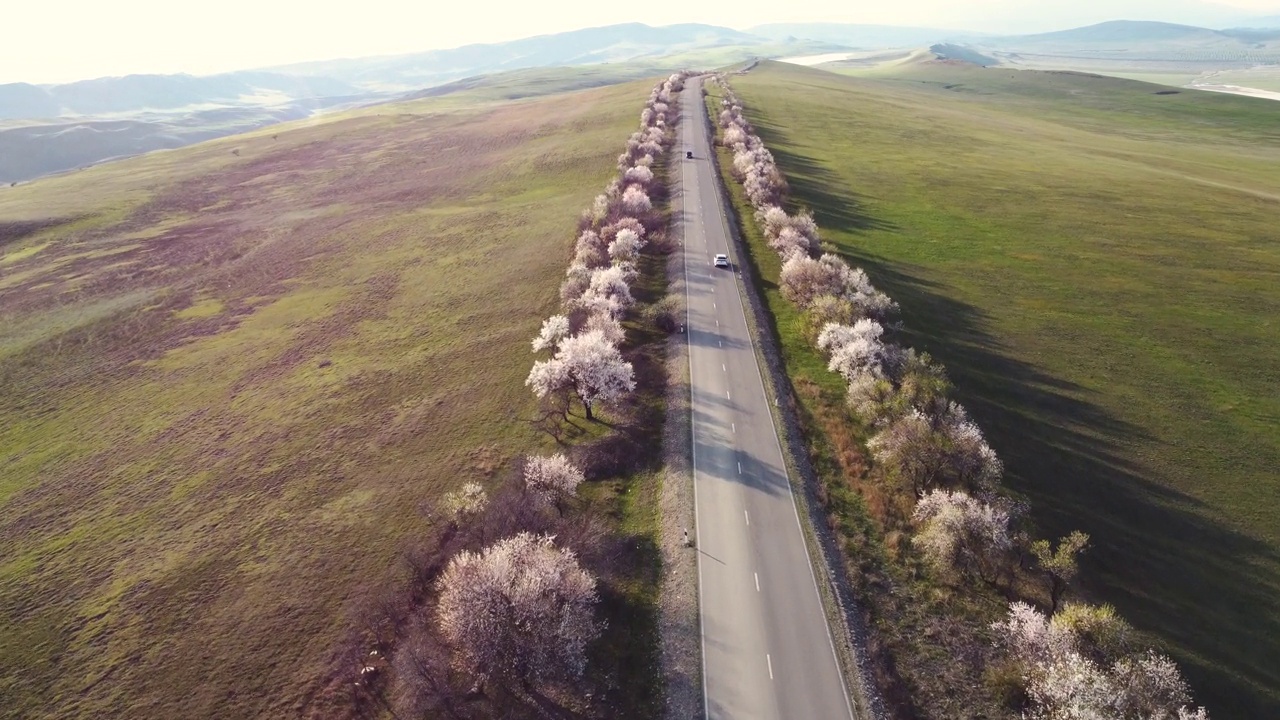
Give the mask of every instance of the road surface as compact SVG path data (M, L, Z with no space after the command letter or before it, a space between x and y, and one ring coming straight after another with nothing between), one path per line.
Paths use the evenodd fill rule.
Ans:
M698 557L706 709L710 719L841 720L852 715L799 523L799 518L746 322L745 309L734 277L740 262L730 247L728 226L719 199L719 181L711 161L711 142L701 93L702 79L692 78L683 92L676 158L681 164L682 215L686 276L696 519L695 547ZM716 253L729 254L733 269L714 268L711 261Z

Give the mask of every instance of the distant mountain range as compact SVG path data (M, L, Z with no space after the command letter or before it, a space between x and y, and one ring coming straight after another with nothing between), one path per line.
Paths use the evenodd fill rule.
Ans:
M989 36L944 29L820 23L759 25L744 31L696 23L657 27L632 23L405 55L329 60L201 77L186 75L135 75L55 85L0 84L0 182L22 180L111 158L182 145L308 115L319 110L380 102L401 97L436 95L474 85L477 76L540 68L592 66L603 69L595 83L641 71L655 74L688 65L717 68L752 56L781 57L876 49L942 47L947 58L981 58L984 64L1017 57L1019 53L1097 58L1174 57L1182 61L1228 56L1263 62L1280 61L1280 30L1239 29L1219 30L1164 23L1119 21L1036 35ZM1280 18L1261 18L1251 26L1280 25ZM1167 0L1195 9L1207 6L1194 0Z
M1263 30L1219 30L1157 22L1114 21L1075 29L1031 35L994 36L931 28L825 23L767 24L742 31L702 24L682 24L660 27L631 23L533 37L502 43L473 45L405 55L320 61L202 77L186 75L134 75L47 86L18 83L0 85L0 120L98 116L155 111L206 110L215 107L279 107L302 101L337 97L381 99L481 75L527 68L645 62L658 67L662 58L679 59L717 48L761 48L763 54L777 56L790 48L799 50L825 44L835 50L922 47L943 43L1003 48L1137 46L1146 51L1156 46L1271 45L1278 34Z
M133 75L115 78L101 78L51 86L38 86L24 83L0 84L0 119L34 119L67 116L93 116L118 113L173 110L194 106L223 105L279 105L295 100L361 94L366 91L336 79L320 77L300 77L260 71L242 71L203 77L184 75Z
M479 75L527 68L631 62L656 59L709 48L767 43L759 36L716 26L688 24L654 27L634 23L532 37L505 43L474 45L407 55L322 61L202 77L186 75L136 75L88 80L60 85L36 85L21 83L0 85L0 119L34 119L175 110L203 106L278 106L301 100L344 96L386 97Z
M827 42L859 49L899 48L925 46L946 41L950 39L982 37L973 33L946 29L876 25L831 23L781 23L755 26L748 29L749 34L776 40L804 39Z
M530 68L618 63L639 64L651 74L678 67L680 61L714 49L739 48L736 56L747 57L745 46L758 47L771 41L728 28L689 24L665 27L625 24L522 39L517 41L386 57L343 59L200 77L185 75L135 75L46 86L18 83L0 85L0 183L24 180L117 157L179 146L302 117L318 110L387 101L420 90L487 74ZM812 44L796 43L795 48L812 48Z
M1078 47L1111 46L1149 50L1157 46L1175 45L1179 47L1225 44L1242 44L1263 45L1280 42L1280 29L1243 28L1219 30L1169 23L1145 21L1111 21L1085 27L1039 34L984 39L985 44L1027 47L1032 46L1063 46Z
M333 60L275 67L268 70L285 74L338 79L372 90L411 90L444 83L475 75L534 67L598 64L652 59L720 46L761 44L762 37L722 27L696 24L680 24L654 28L638 22L532 37L504 43L467 45L463 47L397 56Z
M969 28L993 35L1022 35L1064 28L1081 27L1119 19L1148 20L1218 29L1232 27L1266 27L1270 21L1249 10L1207 0L1108 0L1104 2L1083 2L1079 0L986 0L981 3L935 3L936 9L930 14L932 26Z
M1032 35L976 38L963 43L971 49L994 59L1000 64L1031 69L1063 69L1104 73L1142 73L1196 76L1227 70L1243 70L1260 66L1280 65L1280 30L1259 28L1216 30L1193 26L1143 21L1112 21L1086 27Z

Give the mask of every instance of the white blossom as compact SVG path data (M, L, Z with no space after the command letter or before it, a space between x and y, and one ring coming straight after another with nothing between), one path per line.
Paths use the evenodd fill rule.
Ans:
M606 312L615 317L621 317L634 302L628 286L635 268L620 264L598 269L592 271L589 284L578 300L578 304L590 313Z
M578 486L585 480L583 473L571 463L564 454L556 454L548 457L531 456L526 459L523 476L528 490L548 504L556 504L576 494Z
M623 177L624 181L628 183L636 183L642 186L647 186L654 181L654 175L651 169L647 166L641 165L637 165L626 170Z
M627 212L636 215L644 215L651 211L652 207L652 203L647 193L639 185L631 185L626 188L622 195L621 204L623 209Z
M456 651L457 665L480 678L493 677L532 682L549 677L581 677L586 665L586 647L598 636L602 626L593 619L597 599L595 579L580 567L572 551L555 547L552 537L522 533L499 541L478 553L462 551L452 558L438 582L440 594L436 620L444 638Z
M442 505L452 514L461 518L475 515L481 512L486 506L488 502L487 494L481 485L475 482L467 482L458 490L445 494Z
M606 339L600 331L588 331L562 340L553 359L536 362L525 382L538 397L565 390L572 391L583 404L588 418L593 418L593 408L598 402L613 403L636 389L632 364L623 360L617 347Z
M563 315L553 315L543 322L540 333L532 342L533 352L539 352L545 350L554 350L561 340L569 335L570 331L569 319Z
M1010 532L1010 518L1007 510L982 502L964 493L934 490L921 498L912 517L918 529L912 541L936 569L945 572L954 568L963 571L976 571L983 576L995 567L1012 547Z
M644 247L645 243L635 231L625 228L618 231L614 241L608 246L608 255L615 261L628 261L633 262L638 258L640 250Z

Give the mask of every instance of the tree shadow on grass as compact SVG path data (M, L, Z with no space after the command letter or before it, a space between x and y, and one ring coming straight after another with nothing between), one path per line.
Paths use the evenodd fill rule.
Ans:
M636 587L656 588L660 581L661 551L652 537L632 535L620 539L614 556L608 559L608 566L597 569L603 580L599 588L601 617L610 628L591 649L590 671L594 676L594 684L604 692L601 703L616 718L620 712L641 708L657 711L659 699L653 684L633 681L636 677L657 676L657 643L644 640L657 638L658 610L647 595L634 591Z
M946 366L957 394L1006 464L1006 485L1027 498L1041 535L1061 536L1076 528L1091 534L1093 544L1083 560L1082 582L1091 601L1112 603L1140 629L1166 639L1186 673L1198 700L1222 717L1280 717L1280 556L1268 545L1210 516L1201 502L1160 482L1150 470L1128 460L1137 445L1158 453L1158 440L1141 427L1120 419L1094 401L1089 390L1015 358L987 329L992 324L980 309L955 300L950 289L912 274L909 269L845 246L840 252L851 264L865 268L873 282L902 305L903 343L931 353ZM755 127L788 179L794 204L810 208L820 228L855 235L866 230L897 232L895 224L869 215L858 198L820 160L783 149L788 140L785 130L762 122Z
M958 399L968 409L1006 465L1006 485L1031 501L1031 516L1043 535L1060 536L1076 528L1091 534L1092 544L1083 561L1082 580L1091 601L1111 603L1140 629L1164 637L1187 674L1198 700L1223 717L1280 717L1280 561L1273 548L1214 519L1197 500L1160 482L1149 470L1126 459L1135 445L1156 446L1157 440L1142 428L1116 417L1091 399L1089 390L1015 358L986 328L991 325L982 310L954 299L946 287L910 274L907 269L844 247L843 257L866 270L874 283L902 305L903 343L931 353L946 366ZM826 213L825 227L846 232L876 226L859 217L858 224L843 224ZM802 201L830 202L801 195Z
M899 227L886 220L874 217L865 212L864 196L842 186L842 180L816 159L781 149L785 138L757 125L756 130L771 152L780 168L784 169L786 180L791 192L791 204L801 206L809 210L820 228L835 228L897 232Z

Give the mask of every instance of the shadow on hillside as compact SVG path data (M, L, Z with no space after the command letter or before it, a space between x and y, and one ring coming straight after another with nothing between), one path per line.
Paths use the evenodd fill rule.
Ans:
M1138 628L1172 639L1193 688L1212 711L1226 717L1280 717L1280 700L1263 701L1256 689L1280 687L1280 657L1274 644L1262 652L1241 653L1242 648L1257 647L1261 638L1280 638L1280 558L1269 546L1205 515L1200 502L1161 483L1124 458L1126 446L1154 441L1142 428L1121 420L1088 400L1090 391L1009 356L1007 349L983 329L989 324L980 309L954 300L944 288L867 255L846 251L846 260L867 270L873 282L901 304L905 344L930 352L946 366L959 399L972 414L1006 464L1006 485L1030 500L1032 518L1043 535L1058 537L1079 528L1093 537L1081 574L1091 600L1112 603ZM866 227L827 222L827 228L845 231ZM1246 692L1238 674L1257 687Z
M756 130L784 172L793 202L798 201L812 212L820 229L825 227L867 230L898 231L898 227L892 223L869 215L863 209L862 195L852 192L841 186L839 178L815 159L787 151L778 149L782 137L771 132L768 128L757 126Z

